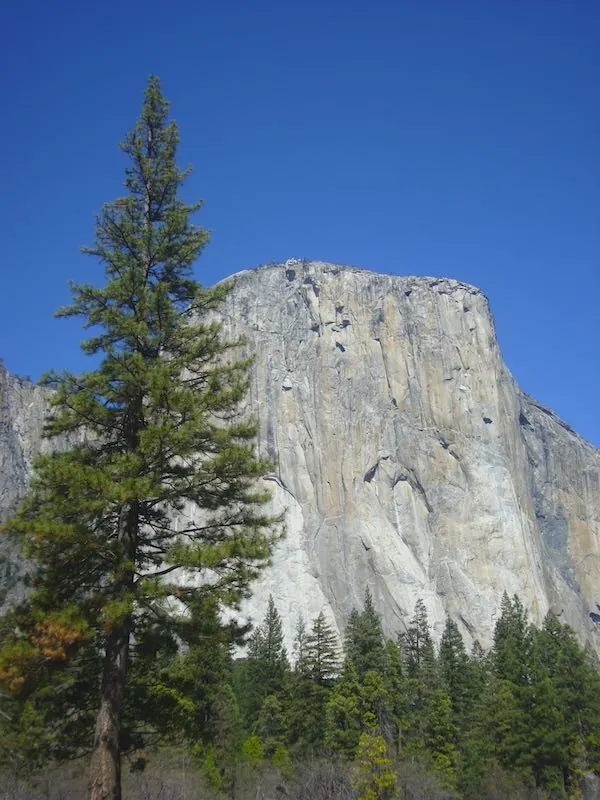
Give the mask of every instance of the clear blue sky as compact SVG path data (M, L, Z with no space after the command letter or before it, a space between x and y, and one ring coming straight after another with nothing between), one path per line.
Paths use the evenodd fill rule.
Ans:
M182 133L181 161L196 166L187 193L206 200L200 221L214 231L213 240L198 263L197 276L206 284L245 267L295 257L330 260L398 274L449 276L478 285L489 296L506 362L524 389L552 408L595 444L600 445L598 291L600 287L600 3L596 0L361 0L138 1L4 0L0 14L1 125L0 129L2 265L0 303L0 353L11 370L37 378L46 367L83 369L78 324L52 319L54 309L68 300L67 279L102 281L97 263L78 254L80 245L92 243L94 213L121 192L123 160L116 144L136 119L148 73L158 73Z

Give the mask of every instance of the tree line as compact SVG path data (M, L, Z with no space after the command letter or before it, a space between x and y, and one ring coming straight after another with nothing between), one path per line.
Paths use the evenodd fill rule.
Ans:
M572 629L549 612L540 628L530 623L520 598L504 594L491 648L487 653L476 641L468 653L456 622L448 617L438 648L434 644L424 602L418 601L408 627L394 639L386 638L368 590L362 610L350 613L342 649L333 628L322 612L308 625L299 621L292 660L284 647L281 620L271 597L265 618L250 638L246 658L229 662L229 713L240 727L228 744L217 737L206 745L206 758L213 759L216 783L225 792L232 777L222 756L235 739L240 749L232 764L244 753L258 759L268 759L285 769L295 762L321 755L354 764L359 797L392 798L398 790L394 764L398 758L418 762L434 775L441 786L461 798L485 798L486 785L501 782L515 791L537 790L537 797L578 797L583 776L600 769L600 679L594 655L580 646Z
M448 617L438 648L434 643L424 603L420 599L405 630L392 639L385 636L369 590L362 609L351 611L342 643L323 611L310 622L298 621L292 654L285 649L281 618L271 597L263 620L249 636L244 657L239 657L240 628L221 624L218 605L206 598L189 623L185 646L157 632L137 642L123 720L123 749L133 769L143 772L151 746L185 748L215 796L241 797L250 777L273 768L284 782L331 764L342 771L346 792L314 795L332 800L346 796L366 800L391 800L395 798L579 798L584 777L600 770L600 678L595 655L580 645L572 629L549 612L540 628L532 624L519 597L504 595L489 652L475 642L468 653L457 623ZM19 760L26 769L80 753L80 743L85 740L85 685L66 685L63 675L60 690L43 687L22 705L17 725L0 723L5 743L10 742L12 764ZM407 769L420 777L423 794L407 790L402 775Z

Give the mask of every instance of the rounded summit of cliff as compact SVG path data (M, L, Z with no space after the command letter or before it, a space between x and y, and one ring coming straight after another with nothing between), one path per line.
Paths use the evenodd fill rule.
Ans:
M451 278L428 276L402 275L381 272L368 268L301 258L290 258L285 261L265 264L235 272L229 279L240 280L256 280L257 273L274 273L290 283L297 282L315 285L318 281L353 275L364 281L378 283L387 291L404 292L408 296L413 288L418 288L432 290L439 294L445 294L459 290L475 295L481 295L488 303L486 295L477 287Z

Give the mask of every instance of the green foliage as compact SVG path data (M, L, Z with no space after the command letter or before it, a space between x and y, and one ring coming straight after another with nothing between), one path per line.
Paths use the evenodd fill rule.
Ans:
M362 612L352 611L346 628L345 643L345 657L353 662L359 679L369 670L383 671L385 664L385 643L379 615L375 611L372 596L368 587L365 593L364 607Z
M307 644L308 634L304 618L300 615L296 627L296 633L293 645L294 663L294 672L301 675L305 675L308 671L307 662Z
M396 778L388 752L387 746L377 727L375 717L368 713L363 720L364 731L360 736L355 762L356 770L356 782L357 800L391 800L397 796Z
M256 733L263 744L264 751L266 756L271 757L279 745L283 744L286 726L282 706L277 697L273 695L269 695L265 699L261 707L259 715L256 724Z
M420 680L425 683L435 680L435 653L425 603L419 598L415 606L414 614L405 632L399 636L399 643L401 647L408 676L412 678L418 675Z
M453 716L456 725L460 724L465 720L468 709L472 686L469 665L469 661L462 637L456 623L448 617L446 621L446 625L440 642L439 657L440 676L451 700Z
M240 715L236 699L232 689L226 684L220 688L213 701L211 709L212 733L207 750L208 763L205 758L205 771L208 768L213 787L233 797L235 785L238 762L240 758L242 742L242 729Z
M361 728L360 690L357 674L352 661L347 660L340 678L331 693L325 707L325 743L329 749L349 760L353 758L358 744Z
M296 661L293 672L289 677L285 702L288 734L288 740L296 752L316 754L322 746L325 734L325 707L331 692L332 686L340 670L340 660L337 637L322 612L313 621L311 632L307 633L304 621L300 620L298 624L294 646Z
M255 630L249 638L246 658L238 667L237 683L240 706L247 726L250 730L255 724L264 701L269 696L282 697L290 669L286 650L284 644L281 620L272 596L269 596L267 610L262 623Z
M384 674L374 670L370 670L365 674L360 682L360 703L362 713L371 715L377 722L379 729L389 731L392 723L391 718L393 714L393 703L390 691L390 686Z
M271 762L280 772L285 777L290 777L293 773L293 764L288 750L283 743L279 743L274 750L271 757Z
M256 734L251 734L243 743L241 753L244 761L253 768L258 767L262 762L265 756L264 747L262 742Z
M519 598L515 595L511 600L505 591L501 603L501 615L496 624L494 632L493 662L496 675L503 680L507 680L516 685L526 685L528 681L528 673L527 669L531 646L531 633L527 618L527 614Z
M438 688L433 694L429 705L425 733L425 743L431 758L434 770L444 787L451 788L456 785L457 773L458 752L455 745L456 731L452 718L452 708L451 701L446 691L442 688Z
M221 771L217 763L216 749L213 745L209 745L205 748L198 748L195 756L199 759L202 773L206 781L210 787L220 793L225 792L226 788Z
M549 613L541 630L536 632L534 644L538 658L551 684L556 696L556 705L562 715L569 765L568 785L576 781L585 768L599 771L600 765L599 735L600 729L600 677L596 665L578 643L573 630L559 621L553 614Z
M426 727L431 708L432 696L438 684L438 675L433 642L425 606L419 599L416 604L414 614L405 632L398 637L399 645L401 649L406 670L406 675L403 685L405 700L405 711L400 745L409 753L423 757L426 752Z
M242 632L222 626L211 593L201 595L185 625L182 620L169 632L149 624L135 649L127 704L144 706L145 727L154 722L154 730L167 741L183 737L192 743L205 779L218 793L233 796L268 776L292 786L302 771L312 770L325 753L353 772L358 797L385 797L391 792L472 800L484 798L580 798L583 776L597 769L600 722L600 680L596 667L570 630L551 614L540 631L530 625L519 601L507 599L498 621L495 647L488 654L476 643L468 656L457 626L447 622L436 657L424 609L418 607L409 627L410 641L420 640L420 657L411 659L410 673L397 643L386 641L380 669L369 669L359 678L353 662L347 658L339 675L326 677L317 665L324 663L319 653L324 617L319 614L309 628L300 624L295 645L296 662L292 671L287 666L279 617L272 603L253 641L266 666L286 665L283 676L274 668L276 691L263 697L249 736L236 708L245 695L240 679L249 662L231 663L230 645ZM61 725L50 725L45 713L61 705L41 703L34 694L21 706L22 720L18 739L22 769L60 751ZM143 719L125 710L123 738L129 749L137 747L135 722ZM18 696L3 701L3 709L13 715L20 705ZM11 725L2 717L0 737ZM179 652L176 639L186 643L185 652ZM234 693L229 683L237 674ZM310 648L308 644L313 631L317 634ZM527 645L518 650L514 641ZM60 624L75 620L66 616Z
M331 625L327 621L322 611L314 620L311 632L306 638L304 646L302 668L310 675L312 680L319 684L324 685L328 684L338 675L340 667L340 660L337 636Z

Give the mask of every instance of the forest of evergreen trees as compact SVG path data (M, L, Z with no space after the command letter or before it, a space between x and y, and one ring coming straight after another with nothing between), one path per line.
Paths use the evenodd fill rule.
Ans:
M448 618L438 649L434 647L424 603L419 601L406 631L393 640L386 639L368 590L362 612L353 611L348 622L342 655L334 633L322 612L308 627L299 623L291 666L283 644L281 622L272 600L263 622L252 635L246 659L232 663L232 706L237 702L242 728L242 750L283 766L324 754L354 765L356 795L365 800L397 797L399 789L395 765L400 760L417 764L436 777L443 796L474 798L504 796L579 797L582 777L600 767L600 679L592 655L581 648L572 630L549 612L541 629L530 624L520 598L504 596L491 650L487 654L477 642L468 654L456 623ZM227 770L220 767L221 789L227 786Z
M284 648L281 619L271 598L264 621L250 634L245 658L233 659L232 631L221 628L215 608L203 608L204 625L190 624L191 637L184 652L168 647L164 639L137 643L146 656L137 659L128 705L144 709L144 729L130 729L131 769L143 776L148 752L151 762L169 747L189 759L190 771L197 775L197 792L187 797L305 797L317 800L365 800L459 798L580 798L586 777L600 769L600 678L593 655L579 645L572 630L549 612L541 629L530 624L520 599L504 596L491 650L486 653L476 642L469 655L455 621L448 619L438 649L434 645L423 601L418 601L406 632L387 640L368 590L363 609L350 614L342 653L332 626L322 612L309 624L299 622L292 654ZM54 726L50 739L38 735L48 725L35 716L33 703L29 731L21 720L21 740L12 738L11 770L30 772L33 763L61 757L61 737L73 737L73 719ZM265 776L270 777L272 793L259 792ZM181 798L185 794L167 793L142 796ZM56 704L46 714L61 713ZM6 723L2 735L11 738Z

